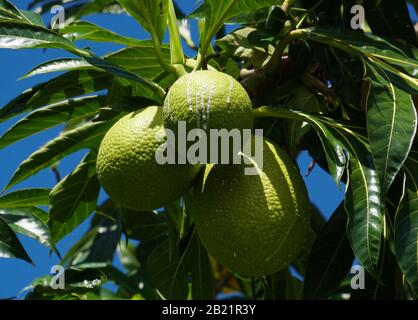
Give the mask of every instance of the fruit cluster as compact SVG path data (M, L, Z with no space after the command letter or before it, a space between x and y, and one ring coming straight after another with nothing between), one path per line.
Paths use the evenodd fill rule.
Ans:
M248 164L158 164L154 156L167 140L166 129L176 131L178 121L185 121L188 130L199 128L206 130L214 129L241 130L253 128L252 104L250 98L240 83L228 75L215 71L197 71L180 77L167 93L163 108L154 106L141 109L124 116L107 132L100 146L97 161L97 172L100 183L111 198L123 206L137 211L154 210L175 201L192 189L191 212L199 237L210 254L218 261L235 272L249 276L260 276L274 273L288 265L297 255L303 245L309 227L310 205L304 184L292 160L276 145L266 139L263 140L263 166L259 167L255 161L251 164L256 171L256 175L246 175L244 171Z

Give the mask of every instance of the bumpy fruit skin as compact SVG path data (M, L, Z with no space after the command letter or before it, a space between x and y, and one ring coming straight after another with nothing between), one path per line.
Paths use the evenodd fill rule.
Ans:
M209 70L203 70L184 75L175 82L170 89L164 102L164 109L163 114L164 122L164 126L176 132L178 121L185 121L188 129L198 128L205 129L220 129L224 128L230 130L234 128L241 129L247 128L251 129L253 126L252 103L247 93L240 83L230 76L221 72Z
M156 209L177 199L190 188L199 170L196 166L186 165L158 164L155 159L155 151L166 139L165 133L162 123L162 107L148 107L131 113L125 116L112 126L103 139L99 149L96 168L99 181L110 197L122 206L139 211Z
M244 175L245 164L233 165L208 165L192 202L192 211L198 234L210 254L219 262L235 272L248 276L259 276L272 274L287 266L299 253L309 230L310 210L310 204L304 183L292 161L279 147L264 139L263 146L263 168L257 170L258 175Z

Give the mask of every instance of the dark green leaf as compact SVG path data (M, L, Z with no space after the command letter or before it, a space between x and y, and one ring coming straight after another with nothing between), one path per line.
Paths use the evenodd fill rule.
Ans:
M413 152L405 164L404 169L406 176L406 184L403 198L399 206L395 219L395 249L399 265L407 280L414 290L416 295L418 295L418 152Z
M91 214L96 208L97 199L100 186L96 174L96 156L95 152L90 152L80 163L77 168L57 184L52 190L50 194L50 203L51 203L49 224L51 229L52 237L54 243L73 230Z
M350 270L354 257L346 232L347 216L343 204L341 204L332 215L325 227L318 236L314 244L310 254L309 261L304 283L304 297L307 299L327 299L331 293L337 289L344 278Z
M322 43L343 50L356 56L371 64L376 65L387 73L391 80L396 86L409 93L414 94L418 94L418 81L415 76L418 69L418 63L416 57L412 56L407 52L383 39L373 35L366 35L358 32L350 31L344 31L336 32L336 29L319 27L299 30L301 36L306 39Z
M279 3L284 1L270 0L256 0L258 1L251 0L229 1L223 1L224 3L220 4L219 1L213 0L209 1L206 1L193 12L188 16L191 18L208 18L208 16L215 20L216 15L225 14L224 20L226 20L233 17L250 13L255 11L261 8L266 8L271 6L281 4Z
M93 236L86 239L83 239L75 245L76 249L71 256L67 255L66 258L69 264L82 268L96 264L112 265L112 263L115 251L120 239L121 233L121 213L119 208L115 207L111 211L106 213L110 216L105 216L96 214L92 221L89 233L92 231Z
M159 243L152 251L149 255L146 261L147 271L151 278L152 283L159 292L167 299L186 299L188 291L187 281L184 264L180 259L177 252L170 252L170 247L167 239Z
M373 166L373 159L360 149L361 155L356 152L351 154L348 170L349 180L344 204L349 216L347 228L348 237L356 257L360 262L373 276L377 276L377 271L376 267L378 263L379 254L381 243L381 237L383 229L383 221L381 193L378 175Z
M367 72L366 77L372 80L367 98L367 122L368 134L375 164L378 170L381 182L383 192L386 192L389 188L408 155L416 132L417 124L417 116L411 95L397 88L393 84L383 71L376 69L371 63L366 63L368 74Z
M365 15L368 23L373 33L379 36L383 36L402 39L414 45L418 45L414 27L411 21L409 11L406 4L406 1L399 1L395 7L391 0L370 0L364 2Z
M208 255L199 238L198 237L196 232L193 232L190 245L188 246L185 258L185 264L187 272L190 272L192 280L191 283L191 291L193 299L204 300L204 299L209 300L214 298L214 291L215 293L214 282L211 267Z
M222 38L216 41L216 44L225 51L228 55L249 61L256 66L261 66L262 62L268 57L272 55L274 48L271 46L260 46L261 41L260 39L260 35L255 28L251 27L246 27L234 31Z
M32 264L33 263L20 242L15 233L0 216L0 258L18 258L26 261Z
M167 230L167 223L165 215L154 213L156 212L141 212L133 211L129 209L123 208L124 224L126 234L128 238L142 241L147 240L151 240L162 236L166 234Z

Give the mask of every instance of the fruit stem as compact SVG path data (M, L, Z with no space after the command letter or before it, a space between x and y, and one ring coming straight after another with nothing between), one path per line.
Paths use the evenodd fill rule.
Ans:
M291 41L302 36L305 30L303 29L299 29L297 30L293 30L291 31L283 38L281 40L278 44L271 58L268 62L264 67L263 69L265 70L267 76L270 77L274 76L279 68L280 64L281 65L283 53L290 41Z
M184 67L184 57L179 30L177 19L173 2L172 0L168 0L168 20L169 38L170 48L171 64L174 68L177 75L180 76L185 75L186 71Z
M294 115L289 112L285 112L284 110L280 110L282 111L279 115L274 108L263 106L265 107L260 107L252 111L253 113L254 118L280 118L294 120L301 120L296 116Z
M197 63L197 61L193 59L186 59L185 61L185 65L186 67L194 69L196 67ZM210 65L207 66L208 70L216 70L215 68Z
M159 64L167 71L171 73L176 73L177 75L177 71L176 68L167 62L163 57L161 49L161 45L160 41L159 41L154 29L151 30L151 35L157 60L158 60Z

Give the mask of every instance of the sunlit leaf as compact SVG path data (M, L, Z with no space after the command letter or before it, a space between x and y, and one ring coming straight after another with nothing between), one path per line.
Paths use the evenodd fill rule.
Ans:
M66 101L70 98L78 97L87 94L107 89L114 77L106 73L93 70L79 70L69 72L64 74L26 90L21 94L12 100L0 109L0 123L10 118L18 115L26 111L34 110L57 102Z
M0 149L5 147L15 142L25 138L31 135L69 121L76 122L93 116L98 113L99 109L103 106L105 97L96 95L66 100L62 102L56 103L34 111L22 119L18 121L0 137Z
M54 139L51 140L37 151L31 154L28 159L21 163L8 184L6 188L9 188L31 176L43 169L55 163L64 157L76 151L87 148L93 148L97 149L99 144L107 130L111 127L115 120L111 121L103 122L91 122L72 130L63 133Z
M383 192L387 191L408 155L417 130L417 114L410 94L398 89L390 80L381 69L375 68L371 63L366 63L368 72L365 77L372 79L367 99L367 114L368 134L375 164L378 170L382 185Z
M161 42L164 35L165 30L167 26L168 14L168 0L117 0L127 11L131 15L141 24L141 26L152 34L155 34L156 38Z
M31 189L22 189L10 192L1 196L0 197L0 208L12 208L19 207L32 206L49 205L49 195L50 189L44 188L33 188Z
M51 241L50 232L46 223L42 218L48 213L36 207L17 207L15 208L0 208L0 216L11 228L14 232L30 237L36 240L42 244L55 251L55 249Z
M16 49L31 48L54 48L63 49L76 54L80 52L73 44L73 43L60 35L48 29L42 27L24 23L15 22L4 20L0 21L0 48Z
M89 22L83 21L77 21L73 23L60 30L67 38L74 40L81 40L81 39L99 42L107 42L118 43L124 45L133 47L142 45L144 41L133 38L127 37L122 36L111 31Z

